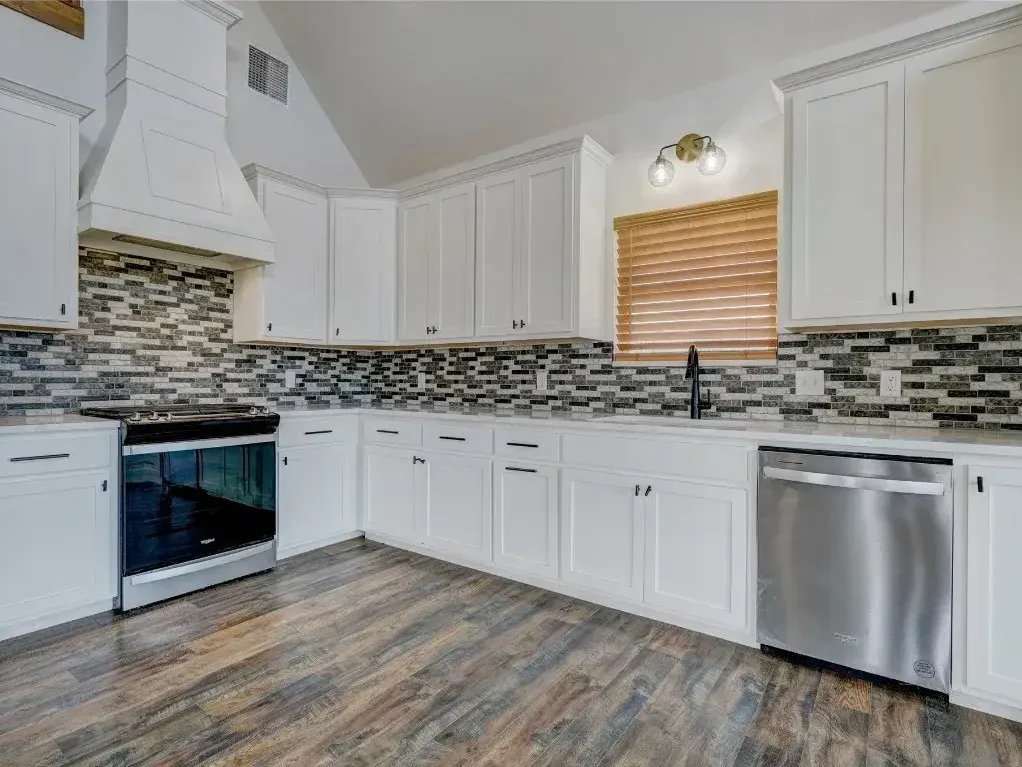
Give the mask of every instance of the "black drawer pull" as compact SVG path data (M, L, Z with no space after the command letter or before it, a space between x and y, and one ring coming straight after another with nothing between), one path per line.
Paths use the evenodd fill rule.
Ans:
M326 434L332 433L334 431L331 429L327 429L323 430L316 430L308 431L304 432L305 435L309 435Z
M510 466L506 466L505 469L507 471L525 473L537 473L537 469L523 468L516 467Z
M892 300L892 305L897 306L897 294L896 292L892 292L891 296Z
M507 442L506 444L509 446L529 448L539 448L539 445L534 443L514 442Z
M977 479L977 486L978 492L983 493L984 491L984 485L983 476L978 476Z
M446 436L440 435L438 438L441 440L453 441L466 442L466 437Z
M12 457L8 460L11 462L22 462L70 458L70 453L61 453L59 454L51 454L28 456Z
M399 430L380 429L376 429L377 433L386 434L390 434L395 435L399 434Z
M910 290L909 293L909 302L910 304L914 304L914 290Z

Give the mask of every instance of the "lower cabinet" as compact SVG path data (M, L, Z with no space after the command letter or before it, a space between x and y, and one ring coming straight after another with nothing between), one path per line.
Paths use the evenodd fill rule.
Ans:
M495 564L554 579L558 578L558 471L556 467L497 461L493 468L494 494L494 544L493 559Z
M643 501L639 481L632 476L601 472L566 469L562 471L561 532L561 578L566 582L590 588L607 594L639 600L642 596L642 566L643 544L642 515Z
M648 604L663 608L677 614L733 628L743 628L747 619L748 577L748 499L745 490L673 481L655 480L646 499L645 516L645 570L643 599Z
M431 453L425 456L425 463L421 465L426 486L417 494L422 504L421 519L422 543L429 547L475 560L486 561L491 560L492 542L491 522L492 518L491 460L482 458Z
M116 493L111 486L111 474L103 471L38 479L0 483L0 596L0 639L18 632L16 626L60 614L116 597ZM53 624L52 620L33 627Z
M307 445L282 449L279 457L278 528L278 558L284 558L334 542L358 527L356 516L356 449L354 445Z
M363 449L363 496L364 526L366 531L379 533L415 543L419 543L416 520L417 495L416 490L416 480L419 457L414 450L369 445Z
M972 689L994 695L1011 704L1022 706L1022 602L1019 596L1019 584L1022 580L1022 559L1019 555L1019 544L1022 539L1022 469L970 466L968 479L967 598L966 684Z

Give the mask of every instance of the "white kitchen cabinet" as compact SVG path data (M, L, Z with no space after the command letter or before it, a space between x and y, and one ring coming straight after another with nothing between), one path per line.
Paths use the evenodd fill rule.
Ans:
M64 474L0 483L0 638L52 624L65 616L80 617L72 612L78 609L84 614L109 609L116 594L116 493L112 487L113 477L109 470Z
M748 594L748 502L745 490L674 481L652 480L650 495L645 496L645 569L643 598L646 603L695 620L715 623L733 629L742 629L747 622Z
M642 565L643 551L643 498L640 493L647 485L635 476L564 468L562 475L560 577L566 582L611 595L641 600L643 589Z
M522 170L517 168L487 177L477 182L476 275L476 331L478 335L489 337L512 335L518 328L516 295L517 291L517 265L519 258L522 211Z
M428 547L478 561L490 561L492 550L492 513L491 460L484 458L436 453L425 454L422 474L423 484L417 495L421 504L421 519L422 543Z
M791 99L791 295L791 318L795 320L902 314L902 167L904 147L904 65L897 63L833 79L796 92Z
M911 292L911 311L1004 310L1022 306L1022 258L1018 258L1022 234L1022 146L1017 139L1022 133L1022 26L925 52L906 61L905 170L905 289Z
M1022 580L1022 560L1019 556L1019 543L1022 539L1022 469L989 467L974 465L968 471L967 597L966 685L973 690L992 695L1007 704L1022 707L1022 613L1019 597L1019 584Z
M465 184L443 189L402 203L399 210L399 340L404 342L471 338L473 334L475 240L475 184Z
M0 211L0 325L65 329L78 327L78 286L77 225L79 120L91 110L13 83L0 79Z
M299 446L283 447L279 450L278 499L278 560L343 540L358 527L356 519L356 446L339 444L311 444Z
M494 486L493 521L494 533L493 562L498 565L553 579L558 578L558 471L556 467L514 462L497 461L493 466Z
M420 527L417 523L417 510L421 505L418 498L419 453L409 449L369 445L363 448L363 478L362 485L364 520L363 524L367 532L375 532L413 543L421 543Z
M323 343L327 340L329 206L325 195L316 187L259 166L246 166L245 173L275 238L275 264L240 270L235 273L235 304L234 333L236 342L261 341Z
M389 197L356 197L344 195L330 197L330 305L329 341L338 344L383 344L393 342L395 335L396 201Z

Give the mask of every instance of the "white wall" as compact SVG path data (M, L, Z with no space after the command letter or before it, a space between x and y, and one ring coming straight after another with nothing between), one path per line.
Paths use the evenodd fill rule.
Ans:
M259 7L254 2L238 2L246 17L229 31L228 72L228 141L240 163L258 162L323 185L338 186L366 186L365 179L299 74L292 68L292 102L286 109L248 90L245 72L248 39L280 58L290 60ZM107 22L106 0L85 0L86 33L84 41L0 6L0 76L96 109L83 123L80 159L83 165L104 122Z

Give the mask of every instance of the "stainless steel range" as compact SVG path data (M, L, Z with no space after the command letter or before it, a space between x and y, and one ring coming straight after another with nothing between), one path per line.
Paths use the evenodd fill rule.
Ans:
M120 609L128 610L275 567L276 555L276 432L280 416L262 407L235 405L174 405L149 410L136 407L83 409L83 415L121 420L122 455L120 509Z

